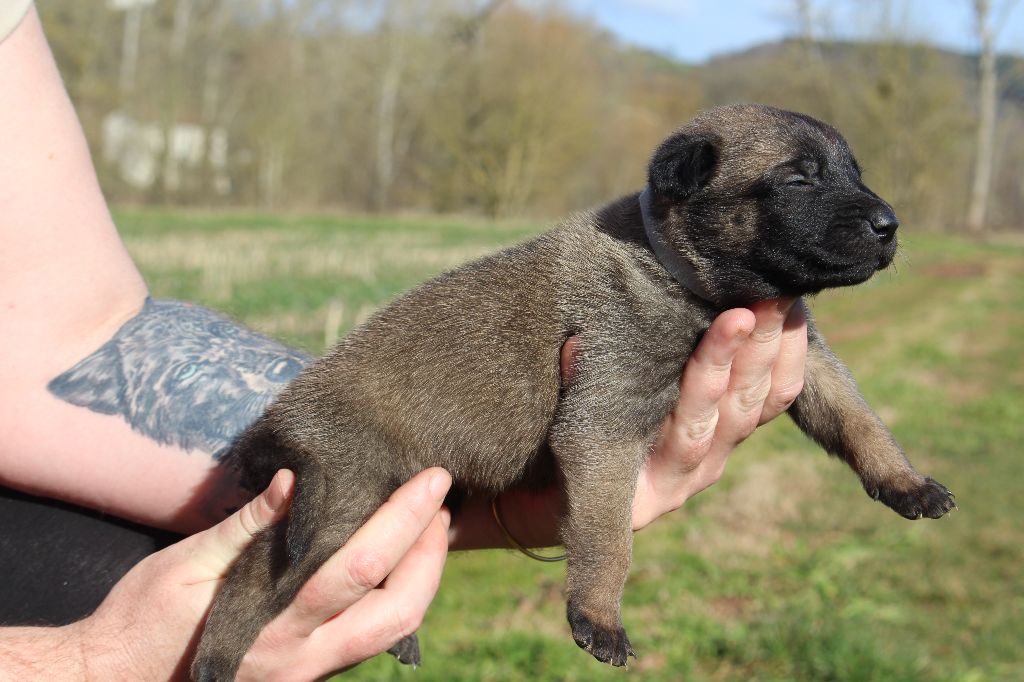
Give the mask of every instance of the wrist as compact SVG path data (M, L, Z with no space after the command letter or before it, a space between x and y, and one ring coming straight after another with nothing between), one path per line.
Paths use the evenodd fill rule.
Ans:
M58 679L89 679L86 657L74 625L58 627L0 627L0 670L10 674L11 678L28 681Z
M538 493L520 490L513 490L501 494L500 503L503 521L507 531L523 546L531 548L551 547L559 544L558 520L561 516L560 498L550 490ZM455 551L475 549L512 548L492 514L491 498L480 495L475 495L466 499L455 518L449 531L449 548Z
M504 533L510 534L519 544L528 548L541 548L557 546L561 542L559 524L562 517L561 496L550 489L539 493L522 490L515 490L502 494L500 501L504 531L499 527L491 512L491 522L497 530L498 546L503 548L510 547ZM488 511L492 506L488 503Z
M76 622L59 628L63 651L73 663L78 673L73 679L90 680L141 679L145 677L133 664L127 647L130 643L116 633L102 630L96 614Z

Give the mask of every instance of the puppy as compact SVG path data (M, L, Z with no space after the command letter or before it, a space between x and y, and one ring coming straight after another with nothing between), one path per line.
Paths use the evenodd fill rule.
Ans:
M288 521L261 533L237 561L211 611L192 670L196 680L229 680L262 627L284 608L307 578L405 481L424 468L441 465L451 473L460 494L492 496L514 487L559 484L565 499L561 536L567 555L568 617L575 641L599 660L621 667L634 652L620 621L620 604L631 556L631 504L636 481L659 427L678 399L679 374L701 335L720 311L767 298L812 295L826 288L854 285L889 265L896 250L897 219L889 205L866 187L847 143L835 129L811 117L762 106L745 105L711 109L661 143L649 165L647 189L577 217L538 237L439 276L393 302L298 376L235 444L231 454L250 489L259 491L282 466L296 471L297 485ZM946 487L914 471L890 433L862 398L851 376L809 322L805 388L788 412L803 431L854 469L868 493L907 518L940 517L955 505ZM560 347L573 334L581 338L570 383L560 386ZM396 656L419 662L415 634L395 647Z

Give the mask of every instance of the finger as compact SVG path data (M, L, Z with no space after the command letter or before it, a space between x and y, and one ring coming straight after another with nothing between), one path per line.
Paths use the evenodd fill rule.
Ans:
M306 636L328 619L348 607L382 582L414 545L437 514L451 483L451 477L445 469L433 468L421 472L395 491L389 499L306 583L280 617L284 625L296 636Z
M447 522L438 515L432 522L391 573L382 589L373 590L337 617L325 623L312 634L310 640L310 656L324 660L324 670L333 670L353 665L388 649L401 639L417 630L439 586L447 553Z
M718 404L728 388L734 358L743 345L754 327L754 318L750 311L743 309L733 309L721 314L711 325L684 367L679 400L663 430L659 446L667 457L668 463L677 469L681 462L676 461L679 457L699 455L712 440L718 418Z
M560 355L560 369L561 385L563 388L571 384L575 374L575 362L580 343L580 337L576 335L572 335L566 340L562 347Z
M797 398L803 386L807 345L807 311L803 300L798 300L791 309L784 323L778 356L771 372L771 388L763 407L759 423L763 424L787 410Z
M744 343L754 326L754 317L748 309L734 309L722 313L712 324L685 365L681 385L679 402L663 426L657 442L642 477L655 499L675 499L688 494L680 486L701 463L713 441L718 418L718 404L727 390L733 358Z
M751 434L759 422L764 403L771 388L771 372L779 353L784 323L795 299L778 299L755 303L751 308L756 320L754 328L748 340L737 353L733 363L729 388L720 408L720 426L716 436L734 446Z
M188 541L194 543L191 552L192 559L201 563L215 575L224 575L238 556L250 543L257 533L285 516L293 489L295 477L291 471L284 469L277 472L265 491L245 505L238 511L217 525L192 537Z
M691 440L701 440L713 433L715 427L693 429L694 425L699 426L706 424L717 409L717 405L728 388L734 359L745 343L754 328L755 320L751 312L745 309L733 309L721 314L707 331L685 366L681 383L680 398L672 418L688 426L687 431L694 434Z
M719 419L712 443L700 464L701 470L700 485L705 486L718 480L722 475L727 460L733 449L756 429L771 387L772 368L778 358L785 320L794 304L795 299L778 299L755 303L750 309L756 321L753 330L733 360L729 387L719 405Z

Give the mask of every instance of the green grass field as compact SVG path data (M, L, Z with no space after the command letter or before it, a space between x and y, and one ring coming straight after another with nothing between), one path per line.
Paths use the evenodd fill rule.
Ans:
M985 245L910 233L895 268L854 289L827 293L811 304L819 325L918 467L955 491L960 509L941 521L906 521L866 496L851 473L808 441L784 418L760 430L737 451L722 482L636 536L634 562L624 602L624 621L640 657L627 672L605 668L576 648L564 620L563 565L543 565L505 550L451 555L445 580L420 632L424 661L418 671L400 667L386 655L365 663L347 677L368 680L744 680L1023 680L1024 665L1024 527L1021 447L1024 437L1024 243L997 242ZM453 219L379 219L121 211L118 224L155 295L196 301L234 316L263 332L316 353L402 289L461 262L537 232L542 226L492 224Z

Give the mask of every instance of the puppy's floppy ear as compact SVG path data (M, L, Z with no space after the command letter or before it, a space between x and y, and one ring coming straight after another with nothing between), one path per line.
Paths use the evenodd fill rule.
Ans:
M655 195L664 196L675 201L683 201L708 183L714 174L718 162L720 141L716 136L708 134L676 133L664 141L655 152L648 169L648 183Z

